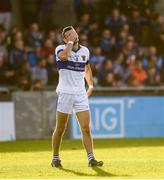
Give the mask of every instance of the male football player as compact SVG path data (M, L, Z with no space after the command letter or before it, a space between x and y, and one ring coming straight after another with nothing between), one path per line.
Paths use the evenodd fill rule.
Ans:
M75 30L72 26L69 26L64 28L62 32L62 36L64 43L63 45L60 45L56 48L55 53L58 68L59 72L59 80L58 85L56 91L58 96L57 100L56 121L56 126L52 138L53 157L51 165L54 167L62 167L61 162L59 155L60 146L62 139L68 120L69 114L71 114L73 109L75 111L81 130L83 143L87 153L88 161L88 166L92 167L95 166L103 166L103 161L97 161L94 156L93 151L93 144L90 129L90 114L88 100L88 96L92 95L93 87L92 74L91 69L89 63L89 52L88 48L81 45L79 43L78 35ZM85 85L85 78L88 85L88 89L86 92Z

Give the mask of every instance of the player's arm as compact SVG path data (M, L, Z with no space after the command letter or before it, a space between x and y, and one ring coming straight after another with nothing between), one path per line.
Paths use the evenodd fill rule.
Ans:
M73 43L67 43L67 47L62 51L59 53L59 58L63 61L67 61L68 60L68 56L69 57L73 47Z
M71 53L73 46L75 39L76 41L77 34L76 34L73 32L72 32L65 37L65 41L67 42L66 48L62 51L61 51L59 55L58 55L61 60L63 61L67 61Z
M91 69L90 64L86 64L85 67L85 78L88 85L87 95L90 96L92 94L93 90L93 82L92 73Z

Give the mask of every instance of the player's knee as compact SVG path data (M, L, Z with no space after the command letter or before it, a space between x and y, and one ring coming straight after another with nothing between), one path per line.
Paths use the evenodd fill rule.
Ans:
M90 129L89 126L85 126L81 128L81 129L83 136L85 134L89 134L90 133Z
M56 129L54 133L58 135L58 136L62 136L64 134L66 127L64 125L63 127L57 128Z

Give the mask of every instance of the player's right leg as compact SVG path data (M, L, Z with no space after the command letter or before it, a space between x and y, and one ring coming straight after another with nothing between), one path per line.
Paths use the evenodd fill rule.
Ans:
M67 125L68 119L69 114L71 114L73 106L73 104L72 95L59 92L61 93L58 93L57 103L56 118L56 125L52 138L52 143L53 155L53 159L51 165L54 167L61 167L61 163L59 155L60 146L62 139L64 133Z
M54 132L52 136L52 143L53 155L53 159L51 165L54 167L62 167L61 164L60 158L59 156L59 152L62 139L64 133L67 125L68 119L68 114L60 112L57 111L56 114L56 126Z

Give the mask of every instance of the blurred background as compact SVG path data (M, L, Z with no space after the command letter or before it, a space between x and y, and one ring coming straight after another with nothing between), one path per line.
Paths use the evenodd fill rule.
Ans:
M62 43L61 34L62 28L68 25L73 25L76 30L79 34L80 44L88 47L90 51L90 64L92 69L95 89L94 95L90 100L92 119L92 129L94 138L125 137L159 137L164 136L164 113L163 111L164 105L164 1L162 0L1 0L0 7L0 140L28 139L49 138L53 130L55 122L55 101L56 97L55 90L58 80L58 73L54 53L55 47ZM80 132L76 123L73 119L69 125L68 131L66 137L80 138Z

